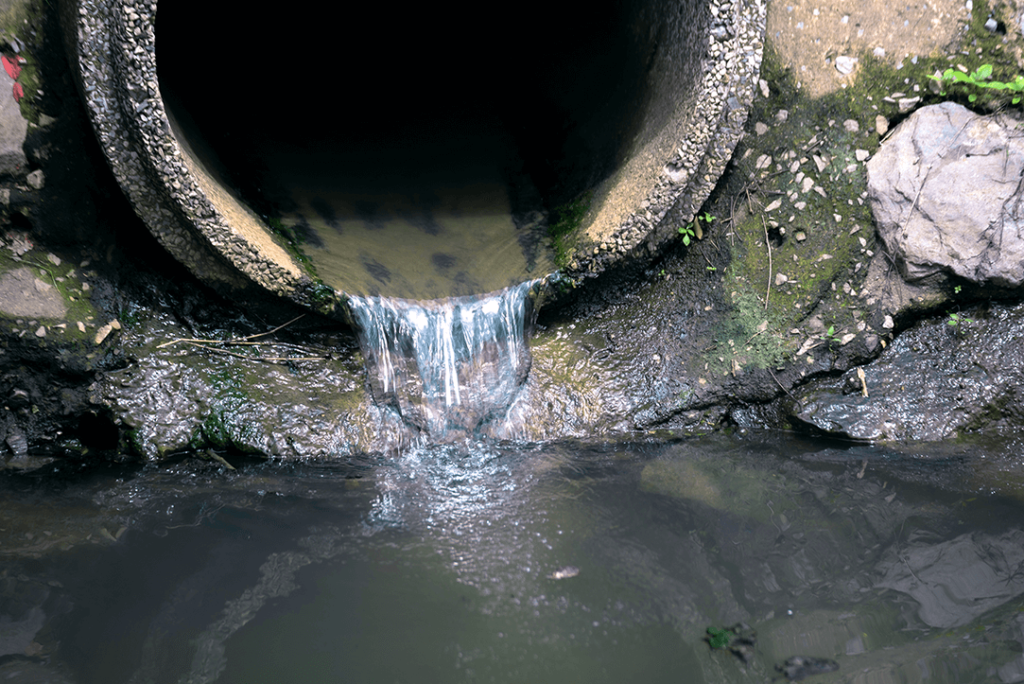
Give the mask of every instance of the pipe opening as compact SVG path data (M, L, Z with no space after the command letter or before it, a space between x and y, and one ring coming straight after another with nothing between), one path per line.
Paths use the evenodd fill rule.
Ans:
M384 2L361 5L357 14L338 2L333 9L298 0L277 13L237 12L225 0L177 0L160 4L156 24L157 65L161 94L177 135L216 179L296 239L324 282L345 293L427 299L492 291L555 271L540 209L550 210L603 183L672 117L680 92L664 90L666 75L658 72L668 50L691 55L675 66L685 69L699 61L701 32L685 37L699 12L697 4L616 1L582 11L556 10L539 2L489 9L488 17L430 4L396 9ZM699 71L671 77L674 85L693 82Z

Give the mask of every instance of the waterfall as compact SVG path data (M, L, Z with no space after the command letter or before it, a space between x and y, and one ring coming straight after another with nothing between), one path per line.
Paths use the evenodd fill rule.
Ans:
M490 419L501 416L511 403L529 370L530 358L525 336L531 289L541 281L530 281L493 294L421 302L383 297L351 297L349 306L359 331L360 344L367 364L371 390L377 404L395 409L406 422L442 440L471 432Z

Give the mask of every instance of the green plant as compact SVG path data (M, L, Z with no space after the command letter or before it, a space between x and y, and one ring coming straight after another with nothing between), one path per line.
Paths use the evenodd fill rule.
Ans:
M707 635L705 639L712 649L723 649L729 645L733 632L728 629L722 629L714 627L708 627L706 631Z
M702 214L699 214L691 221L684 226L679 227L677 230L683 237L683 242L688 247L693 239L702 239L703 235L703 230L701 226L701 221L709 225L717 218L706 211Z
M981 89L986 89L999 91L1006 90L1014 93L1011 102L1015 105L1021 102L1024 91L1024 75L1017 75L1013 81L1006 82L991 80L994 67L990 64L983 64L973 72L967 73L951 68L946 69L941 76L933 75L929 77L943 86L954 84L966 84ZM970 92L967 99L972 103L977 101L978 95Z
M831 344L832 342L836 341L836 331L834 325L830 325L826 331L821 335L821 339Z
M973 320L957 312L950 312L946 321L947 325L951 326L955 330L960 329L963 325L973 323Z

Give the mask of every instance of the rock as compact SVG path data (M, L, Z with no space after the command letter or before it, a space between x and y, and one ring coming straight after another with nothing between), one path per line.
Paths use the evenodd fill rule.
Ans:
M40 169L37 170L33 171L27 175L26 180L30 187L37 190L42 189L45 184L44 172Z
M881 115L877 115L875 119L875 129L879 136L883 136L888 132L889 128L888 121L885 116Z
M848 119L843 122L844 129L848 132L855 133L860 131L859 124L856 120Z
M853 72L856 67L858 59L854 57L844 56L838 56L835 61L835 66L836 70L843 75L847 75Z
M66 314L66 305L55 288L34 276L28 268L19 268L0 275L0 313L15 317L36 318L60 318Z
M28 163L23 149L25 144L27 132L27 123L21 114L20 107L11 95L11 91L14 82L5 70L0 70L0 175L18 175L23 172Z
M799 681L811 675L821 674L838 670L839 666L835 661L825 659L800 656L792 656L781 665L776 665L776 670L783 674L789 681Z
M769 130L767 125L761 122L755 122L755 131L758 136L765 135Z
M920 103L921 99L918 95L914 97L903 97L898 100L898 108L901 113L905 113L910 111Z
M94 343L99 346L108 336L112 332L112 327L108 324L100 327L97 331L94 337Z
M842 377L814 381L796 391L796 398L787 409L794 423L810 425L836 436L865 440L939 440L955 438L963 431L983 429L1005 434L1018 434L1024 425L1024 348L1019 341L1024 335L1024 305L994 306L985 317L968 311L960 313L955 326L948 317L922 321L896 338L875 361L862 368L850 370ZM864 371L864 386L870 388L869 396L847 391L849 387L861 387L857 369Z
M983 118L952 102L921 108L898 127L867 165L869 200L880 236L900 267L903 277L912 282L943 282L949 273L978 284L1014 288L1024 283L1024 209L1019 181L1024 170L1024 141L1013 133L1018 122L1006 115Z

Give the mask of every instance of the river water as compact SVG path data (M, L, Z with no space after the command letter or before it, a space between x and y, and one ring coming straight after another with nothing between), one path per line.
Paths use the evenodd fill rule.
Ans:
M458 443L340 462L295 464L236 460L236 471L196 458L144 469L63 464L48 473L0 474L0 677L15 682L137 683L218 682L764 682L783 675L775 668L796 655L839 669L811 676L816 682L1024 682L1024 492L1019 441L902 448L825 444L787 435L739 434L695 440L656 435L589 443ZM737 652L709 647L706 629L737 626L728 636Z

